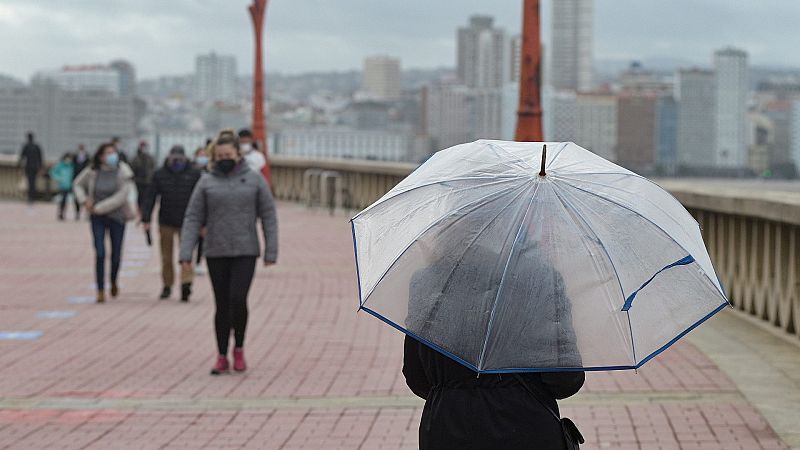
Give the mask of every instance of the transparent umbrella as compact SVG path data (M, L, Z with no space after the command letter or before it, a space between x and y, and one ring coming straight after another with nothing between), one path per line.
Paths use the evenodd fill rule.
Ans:
M383 197L352 219L361 309L480 373L585 370L637 369L728 304L704 245L698 224L674 197L647 179L614 164L573 143L529 143L481 140L439 151Z

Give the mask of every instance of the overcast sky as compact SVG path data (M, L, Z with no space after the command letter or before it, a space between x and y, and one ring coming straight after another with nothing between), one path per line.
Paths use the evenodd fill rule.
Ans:
M27 80L35 71L69 64L107 62L118 57L130 60L136 67L140 78L166 74L181 74L193 71L194 55L212 50L237 56L239 73L252 70L252 40L246 0L1 0L0 5L0 72ZM519 32L521 0L269 0L265 41L267 70L288 73L359 68L365 55L388 54L400 57L405 68L453 66L455 58L455 30L473 14L490 14L509 32ZM751 64L800 67L800 30L800 0L595 0L595 59L671 58L708 65L713 49L733 44L749 51ZM543 0L544 42L549 41L549 1Z

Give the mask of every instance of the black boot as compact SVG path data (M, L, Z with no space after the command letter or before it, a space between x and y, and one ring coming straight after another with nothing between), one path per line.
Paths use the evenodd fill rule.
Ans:
M188 302L191 294L191 283L183 283L181 286L181 301L186 302Z
M162 290L161 294L160 295L160 299L164 300L169 298L171 294L171 287L167 286L165 286Z

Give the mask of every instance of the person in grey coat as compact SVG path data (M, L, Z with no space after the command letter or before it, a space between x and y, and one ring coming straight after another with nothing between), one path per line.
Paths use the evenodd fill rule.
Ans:
M278 250L277 216L272 195L262 175L249 169L240 152L238 139L233 130L222 130L211 147L211 171L203 175L195 187L188 205L181 232L180 260L184 267L191 268L192 252L200 235L201 228L206 227L205 244L205 255L216 302L215 326L218 349L218 358L211 372L215 375L228 372L230 368L227 356L231 330L235 340L233 369L240 372L246 370L243 349L248 313L246 301L254 273L256 261L261 253L256 224L260 218L266 245L263 254L264 266L270 266L276 263Z

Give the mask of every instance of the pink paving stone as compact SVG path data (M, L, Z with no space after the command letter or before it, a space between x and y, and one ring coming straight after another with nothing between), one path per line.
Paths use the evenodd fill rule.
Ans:
M14 263L0 265L0 329L42 330L45 334L36 341L0 343L0 399L104 399L104 409L74 407L63 409L0 409L0 449L7 448L342 448L391 449L416 448L420 407L347 407L273 408L266 406L237 411L180 406L169 409L113 407L116 399L151 401L168 398L179 402L230 399L265 399L411 396L402 376L402 335L365 314L357 314L357 293L349 225L345 216L332 216L291 204L280 204L281 250L279 265L271 269L258 268L249 301L250 315L246 349L250 370L245 374L217 377L207 375L215 353L212 330L213 302L207 277L198 277L190 304L156 300L160 287L157 248L146 248L141 230L127 226L122 296L103 305L66 303L69 296L92 296L93 254L87 222L56 223L51 205L28 206L0 202L0 261ZM587 438L586 448L727 448L785 448L763 418L750 405L722 403L692 405L642 404L565 406L562 411L576 421ZM637 372L588 373L585 393L636 393L663 392L735 393L735 384L699 350L683 340ZM76 317L59 320L36 318L38 310L68 310L77 311Z

